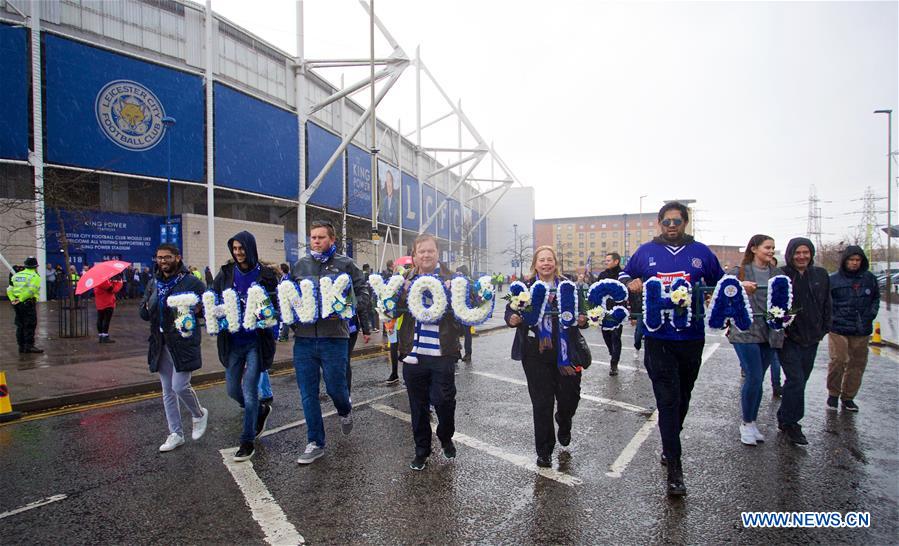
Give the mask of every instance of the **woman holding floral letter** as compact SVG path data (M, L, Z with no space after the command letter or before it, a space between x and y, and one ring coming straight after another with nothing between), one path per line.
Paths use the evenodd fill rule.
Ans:
M532 276L526 285L516 282L511 286L505 313L506 324L516 329L511 358L521 361L526 376L533 412L537 466L551 467L556 438L554 419L558 425L558 441L563 446L568 446L571 440L572 421L580 399L581 369L590 363L579 361L576 350L582 338L579 328L587 328L586 315L577 312L576 327L568 328L560 323L561 313L556 312L560 283L569 282L564 280L555 250L549 246L540 246L535 250L531 267ZM580 306L574 304L575 313Z
M765 439L757 426L756 421L762 397L764 374L775 358L775 349L779 349L783 342L783 333L769 328L765 318L767 292L756 288L768 286L768 280L778 274L774 260L775 241L770 236L758 234L749 239L742 262L732 273L741 281L750 300L753 313L763 315L754 317L751 326L748 331L740 331L735 328L729 328L727 336L733 346L745 375L741 391L741 404L742 420L739 428L741 442L746 445L754 446Z

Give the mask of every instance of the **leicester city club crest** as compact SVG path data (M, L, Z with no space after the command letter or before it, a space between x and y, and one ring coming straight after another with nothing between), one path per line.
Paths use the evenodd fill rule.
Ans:
M160 142L165 131L163 123L165 112L159 100L151 90L139 83L128 80L116 80L108 83L98 93L95 106L96 117L102 131L116 145L131 151L142 151L151 149Z

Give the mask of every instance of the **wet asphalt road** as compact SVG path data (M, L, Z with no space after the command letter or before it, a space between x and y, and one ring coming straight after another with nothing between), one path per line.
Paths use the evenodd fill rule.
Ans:
M328 455L306 468L294 463L306 442L302 424L261 438L251 466L290 526L311 543L431 544L436 543L536 544L655 543L896 543L899 538L899 445L895 414L899 393L899 357L895 351L871 355L856 414L825 412L826 343L822 345L807 393L805 429L811 444L803 449L786 443L775 430L777 404L767 384L758 422L769 441L755 448L738 443L740 371L734 352L722 336L709 336L706 345L707 361L700 374L684 434L686 499L675 502L664 497L664 468L657 463L660 444L655 427L617 479L606 474L647 420L655 404L641 361L634 360L628 328L622 364L634 367L611 379L600 362L585 372L582 400L575 419L572 446L553 455L558 481L537 474L532 467L534 457L531 408L520 365L508 359L511 336L508 330L475 339L475 363L458 367L457 458L449 462L436 452L424 473L408 470L413 448L404 387L380 386L389 369L382 356L354 364L355 430L343 437L336 416L326 417ZM237 445L241 412L218 385L198 392L211 415L207 436L164 455L156 450L167 434L161 400L156 398L0 427L0 541L4 544L196 544L260 544L267 539L219 450ZM739 512L748 511L870 511L870 529L744 529ZM275 407L268 429L303 419L293 374L274 377ZM3 514L60 493L67 498L14 515ZM608 362L606 349L593 346L594 360ZM590 331L588 341L601 345L599 332Z

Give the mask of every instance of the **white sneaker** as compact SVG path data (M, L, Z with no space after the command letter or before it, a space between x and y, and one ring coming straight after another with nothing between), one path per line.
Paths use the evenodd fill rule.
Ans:
M297 464L309 464L324 455L324 448L318 446L314 441L307 444L304 452L297 460Z
M193 425L192 430L192 434L191 436L193 440L199 440L204 434L207 428L209 412L206 408L202 408L203 415L199 418L193 418L192 421Z
M349 435L353 428L353 418L351 413L346 416L341 416L340 419L343 435Z
M752 431L754 435L757 442L764 442L765 438L763 434L759 430L756 422L755 422L750 423L751 427L752 427Z
M752 423L741 423L739 429L740 427L740 439L743 444L753 446L757 445L756 435L754 433L752 429Z
M159 452L167 452L171 451L180 446L184 443L184 437L176 433L171 433L167 438L164 444L159 447Z

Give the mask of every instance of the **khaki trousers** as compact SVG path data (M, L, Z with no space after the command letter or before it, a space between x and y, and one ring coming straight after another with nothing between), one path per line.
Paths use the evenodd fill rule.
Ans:
M853 400L861 385L862 378L867 362L869 336L846 336L829 333L829 353L830 359L827 376L827 388L830 396L837 396L844 400Z

